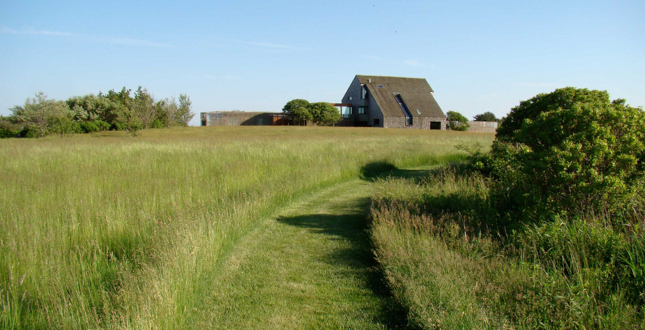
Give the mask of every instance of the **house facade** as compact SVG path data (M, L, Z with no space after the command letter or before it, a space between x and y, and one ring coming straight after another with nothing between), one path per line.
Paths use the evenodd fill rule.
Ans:
M369 126L373 127L429 129L446 130L446 116L434 98L434 92L426 80L422 78L414 78L356 75L339 105L343 120L337 125L348 126Z

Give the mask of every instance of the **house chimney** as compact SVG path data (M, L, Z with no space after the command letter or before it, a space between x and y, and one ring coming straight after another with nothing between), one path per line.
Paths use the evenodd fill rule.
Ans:
M370 77L369 79L368 77L368 83L371 83L372 82Z

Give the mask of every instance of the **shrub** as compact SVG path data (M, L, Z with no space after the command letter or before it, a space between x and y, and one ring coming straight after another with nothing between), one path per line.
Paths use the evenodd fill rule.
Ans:
M567 88L548 94L541 94L513 109L508 118L502 123L492 150L490 166L499 180L494 194L501 209L522 211L523 216L535 217L539 214L548 214L550 219L575 213L590 214L606 214L624 219L633 210L643 206L638 196L644 192L645 176L645 117L642 110L626 106L624 99L610 102L606 92L582 90ZM521 118L521 126L516 125Z
M84 133L98 132L100 130L98 125L96 123L92 122L83 122L79 124Z
M163 128L167 126L163 123L164 122L156 118L151 125L151 128Z
M93 122L98 126L100 132L101 131L105 131L109 130L111 126L110 125L109 123L101 120L97 120Z
M447 114L447 128L452 130L459 131L466 131L469 127L468 119L466 117L459 113L454 111L448 111Z

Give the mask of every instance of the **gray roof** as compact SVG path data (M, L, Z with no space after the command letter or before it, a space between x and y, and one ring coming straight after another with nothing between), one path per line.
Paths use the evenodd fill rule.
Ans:
M433 91L425 78L412 78L396 77L356 75L360 82L365 85L376 101L381 111L385 117L400 117L404 115L401 108L395 98L394 94L400 94L404 102L407 106L414 117L445 117L444 113L432 95Z

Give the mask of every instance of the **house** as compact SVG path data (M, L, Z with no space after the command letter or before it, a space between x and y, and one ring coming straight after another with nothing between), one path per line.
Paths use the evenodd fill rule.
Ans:
M446 116L434 98L434 92L425 78L413 78L357 75L351 83L340 104L335 104L341 113L343 119L336 126L369 126L374 127L431 129L446 130Z

